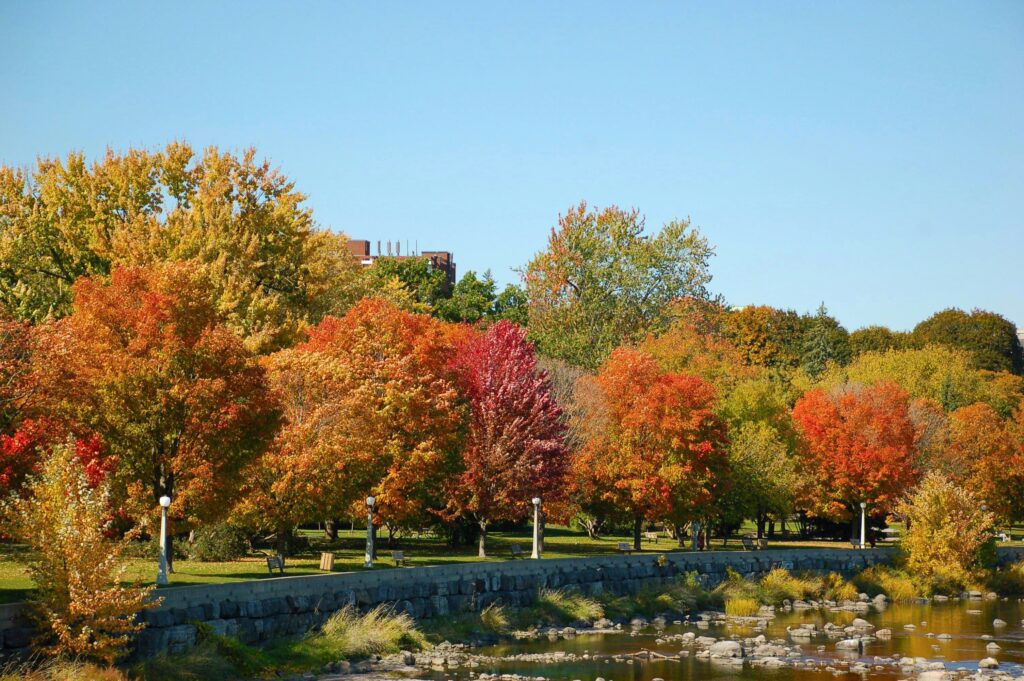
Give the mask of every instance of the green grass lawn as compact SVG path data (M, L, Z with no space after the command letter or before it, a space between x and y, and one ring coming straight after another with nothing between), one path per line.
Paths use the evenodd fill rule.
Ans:
M386 532L377 538L378 559L373 569L389 569L394 567L390 557L391 548L403 550L409 566L437 565L461 562L507 560L511 558L510 547L519 543L525 558L531 554L532 538L529 528L515 532L490 532L487 541L488 559L478 559L476 546L450 547L440 538L429 536L404 536L395 538L393 547L389 545ZM304 530L299 533L309 539L311 548L287 559L285 575L323 574L319 569L320 551L332 551L336 556L334 572L364 571L365 530L341 531L336 542L325 542L322 533L314 530ZM169 588L184 585L226 582L268 578L264 554L257 554L236 561L228 562L199 562L177 559ZM591 540L585 533L553 524L546 529L544 557L548 559L617 553L618 542L631 542L631 538L623 535L611 535ZM0 543L0 604L23 600L32 587L25 566L26 552L24 547ZM149 584L155 580L157 564L155 555L151 558L130 558L127 578ZM776 539L769 542L770 549L820 548L851 548L848 542L804 541L793 539ZM682 550L676 541L662 535L657 543L644 540L643 551L652 553ZM712 542L711 550L742 550L738 535L754 531L753 526L745 526L723 546L721 538ZM1019 539L1024 532L1017 527L1012 534Z

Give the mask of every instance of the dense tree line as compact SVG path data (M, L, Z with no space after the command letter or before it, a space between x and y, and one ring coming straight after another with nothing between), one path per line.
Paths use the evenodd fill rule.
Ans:
M356 267L341 235L319 227L294 184L250 151L238 156L211 149L198 156L185 144L173 144L160 152L110 153L90 166L81 155L41 160L31 174L0 167L0 496L18 492L57 444L81 461L90 476L111 482L113 515L124 529L153 521L158 497L169 494L175 532L226 520L278 535L282 549L296 524L361 515L365 496L377 496L381 521L391 528L472 525L484 556L488 528L527 517L533 496L542 496L550 514L598 533L611 524L631 527L637 544L645 524L658 523L682 538L696 527L728 530L751 518L759 530L791 517L847 522L866 501L874 518L884 518L927 471L940 471L975 490L1001 518L1024 518L1019 490L1024 488L1024 362L1013 324L993 312L943 310L905 334L874 326L849 333L824 307L805 314L763 306L731 307L709 292L711 245L688 220L673 221L650 235L640 212L575 205L554 226L548 243L523 270L523 285L498 290L492 275L468 273L452 287L422 259L384 260L365 270Z

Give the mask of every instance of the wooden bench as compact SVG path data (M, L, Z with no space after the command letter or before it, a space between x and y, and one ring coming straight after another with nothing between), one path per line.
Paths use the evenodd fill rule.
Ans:
M659 539L659 534L656 532L645 532L644 535L647 541L655 543L658 543Z
M321 552L320 563L319 569L322 571L332 571L335 560L335 554L330 552Z
M391 556L393 561L396 566L404 566L407 564L407 560L405 556L404 551L391 551Z
M514 544L510 546L510 552L513 559L522 557L523 554L521 546L518 544Z
M744 550L751 551L756 550L753 538L747 535L741 536L741 542Z
M619 542L617 546L617 550L622 553L630 554L634 551L633 547L629 543L623 542Z
M270 556L266 557L268 572L272 575L275 568L282 574L284 573L285 564L284 557L280 555Z

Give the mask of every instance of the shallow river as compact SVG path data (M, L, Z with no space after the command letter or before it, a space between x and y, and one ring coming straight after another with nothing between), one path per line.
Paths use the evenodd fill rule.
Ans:
M626 681L726 679L771 679L775 681L841 679L895 679L916 678L920 670L902 669L891 661L906 657L944 663L947 670L977 670L979 660L993 656L999 663L999 671L1024 677L1024 606L1021 602L968 600L929 604L892 604L880 611L873 608L867 613L834 612L819 610L780 612L762 629L741 624L723 623L700 628L694 623L667 626L663 631L650 626L635 633L577 635L569 639L524 641L480 648L472 652L489 656L563 652L596 657L562 662L539 662L507 659L495 662L482 662L475 669L462 669L426 674L429 679L469 679L487 673L539 676L556 681L592 681L600 676L609 681ZM687 632L718 638L746 638L764 634L768 640L784 639L787 646L799 645L800 656L787 658L792 666L775 669L752 665L750 659L741 665L694 657L695 648L676 641L657 643L657 639ZM879 629L892 629L892 639L868 640L862 653L836 650L837 640L818 635L809 640L792 639L786 628L814 622L820 631L827 622L847 626L855 616L862 617ZM637 658L629 662L611 659L606 656L629 655L646 650L677 656L686 649L690 655L671 660ZM868 666L867 672L855 673L848 669L859 662ZM994 627L996 617L1008 623L1005 627ZM994 642L1000 649L985 648ZM910 623L915 629L903 628Z

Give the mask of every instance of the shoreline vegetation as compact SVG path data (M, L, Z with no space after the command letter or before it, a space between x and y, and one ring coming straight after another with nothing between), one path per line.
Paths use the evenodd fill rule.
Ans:
M729 569L725 581L711 589L702 587L695 572L682 576L673 584L645 588L630 594L589 596L572 589L541 589L534 604L517 609L497 602L477 612L418 622L383 605L362 613L350 605L334 614L320 629L301 636L274 640L261 647L250 646L200 627L198 646L183 654L158 657L130 665L106 668L71 660L30 661L0 669L0 681L81 681L96 679L100 681L183 681L208 678L247 679L352 671L372 671L377 664L411 665L416 652L459 646L459 650L515 639L534 639L577 630L613 631L659 618L721 617L738 621L773 617L776 609L823 608L856 612L868 609L868 603L907 602L933 598L938 601L975 597L1024 598L1024 561L976 574L977 581L961 591L940 593L934 584L912 576L898 566L874 566L848 579L838 574L793 573L779 567L754 582Z

